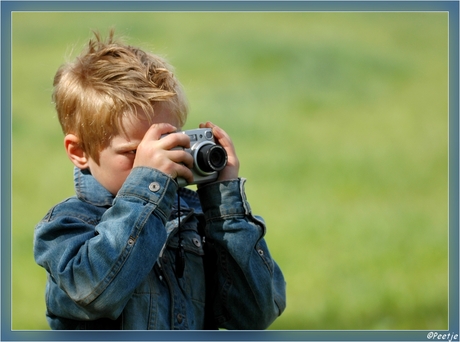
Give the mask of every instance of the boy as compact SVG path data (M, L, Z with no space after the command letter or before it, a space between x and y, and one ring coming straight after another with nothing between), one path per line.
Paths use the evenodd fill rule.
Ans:
M52 329L195 329L266 329L285 309L285 281L277 264L272 260L263 236L266 230L263 220L252 214L244 192L244 179L238 178L239 162L232 142L226 132L208 121L199 128L211 128L217 144L224 148L228 157L228 163L214 182L199 185L197 192L177 186L177 177L193 184L193 156L183 149L191 146L187 134L175 133L185 123L187 112L185 96L169 65L159 57L115 41L112 31L105 43L97 33L84 52L72 63L61 66L55 76L53 98L61 125L65 135L64 144L68 157L75 166L75 183L76 195L53 207L35 229L34 252L36 262L46 269L48 277L46 291L47 319Z

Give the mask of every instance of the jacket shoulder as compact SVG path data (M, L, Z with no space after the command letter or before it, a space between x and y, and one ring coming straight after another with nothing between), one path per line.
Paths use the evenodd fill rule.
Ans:
M41 224L59 219L63 219L67 218L70 220L75 219L84 221L91 224L96 224L99 222L100 218L107 208L99 207L96 206L81 200L75 196L68 198L53 206L47 213L41 221Z

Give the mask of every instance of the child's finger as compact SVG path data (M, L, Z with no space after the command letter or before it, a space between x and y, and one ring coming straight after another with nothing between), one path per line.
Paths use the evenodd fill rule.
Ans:
M166 150L170 150L175 148L179 146L185 148L189 148L190 146L190 138L188 135L179 133L173 133L167 135L161 139L161 147L165 149Z
M218 126L208 121L208 122L200 124L200 128L211 128L214 136L222 147L229 147L233 148L233 144L229 135L222 129Z
M178 130L177 129L176 127L170 124L166 123L159 123L157 124L152 124L145 134L144 137L145 140L159 140L163 134L172 133Z

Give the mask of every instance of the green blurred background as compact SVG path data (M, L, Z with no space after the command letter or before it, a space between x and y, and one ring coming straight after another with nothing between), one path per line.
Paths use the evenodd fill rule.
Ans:
M79 53L95 29L105 34L111 26L132 45L137 45L166 57L173 65L188 94L191 110L186 129L195 128L201 121L210 120L221 126L233 137L241 162L241 176L248 178L247 191L254 212L263 216L268 224L267 241L287 280L287 310L269 329L293 330L368 329L443 330L448 326L448 14L439 12L323 12L221 12L217 13L181 12L106 12L14 12L12 16L13 136L12 329L47 329L44 300L45 272L33 260L33 228L52 205L73 194L72 167L64 152L61 132L51 101L53 76L60 64Z

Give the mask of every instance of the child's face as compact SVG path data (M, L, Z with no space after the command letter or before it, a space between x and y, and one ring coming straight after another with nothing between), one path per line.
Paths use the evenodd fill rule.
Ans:
M133 167L137 147L152 124L163 123L169 123L178 128L179 124L174 115L172 115L168 109L160 105L155 105L155 116L149 122L143 112L139 112L138 117L124 117L123 122L125 132L114 137L109 146L101 151L99 157L99 166L95 161L90 158L88 164L91 173L101 185L114 195L117 194Z

